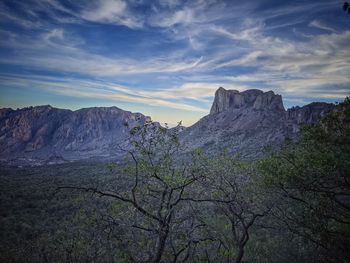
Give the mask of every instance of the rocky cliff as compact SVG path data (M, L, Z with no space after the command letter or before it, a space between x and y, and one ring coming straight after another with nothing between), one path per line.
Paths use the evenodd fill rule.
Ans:
M25 108L16 110L8 109L0 109L0 158L4 160L19 159L27 159L42 160L59 157L68 160L83 159L93 157L109 157L119 155L115 148L129 136L129 129L137 125L142 125L146 122L150 121L150 117L146 117L140 113L133 113L122 110L116 107L104 108L88 108L75 111L54 108L49 106L41 106Z
M248 158L255 158L262 155L265 147L269 145L276 146L280 145L286 138L295 138L303 125L314 123L334 108L334 104L320 103L312 103L303 107L295 107L286 111L283 106L282 97L271 91L265 92L258 90L248 90L241 92L234 90L226 90L220 87L216 92L213 104L209 114L192 126L186 129L181 135L183 142L191 146L191 149L200 147L205 149L210 152L225 149L232 153L239 153Z
M61 162L65 160L74 160L90 158L116 158L121 157L117 147L128 138L130 128L150 121L150 117L146 117L140 113L133 113L114 107L87 108L75 111L54 108L50 106L38 106L14 110L6 108L0 110L0 160L45 160L49 162ZM209 114L190 127L183 130L180 135L180 139L186 144L189 149L202 148L210 152L216 152L225 149L232 153L239 153L248 158L256 158L262 155L264 147L268 145L277 146L286 138L295 138L303 125L314 123L334 108L334 104L320 103L314 103L301 107L295 107L286 111L283 105L281 96L271 91L265 92L258 90L247 90L242 92L220 88L216 91L214 101Z
M276 95L271 91L264 93L263 91L254 89L241 92L234 90L226 90L221 87L216 91L214 101L209 114L216 114L221 112L234 111L237 109L247 108L251 108L257 110L268 109L272 111L283 111L284 109L282 101L282 97L280 95Z

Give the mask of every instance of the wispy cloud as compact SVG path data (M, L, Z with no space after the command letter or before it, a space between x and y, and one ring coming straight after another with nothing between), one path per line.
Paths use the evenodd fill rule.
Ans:
M187 9L179 10L169 15L169 17L162 17L161 15L161 19L154 20L152 23L155 26L165 27L169 27L174 26L178 24L189 24L195 22L194 11L189 8L185 8Z
M327 20L326 12L337 12L338 3L322 0L316 3L296 3L289 1L277 6L261 1L234 3L230 1L199 0L189 1L167 0L152 1L100 0L91 2L48 0L15 1L11 4L6 0L0 2L0 21L2 25L0 32L2 55L0 60L3 70L1 85L21 86L26 83L52 93L78 97L107 99L132 103L144 104L205 114L208 110L211 98L218 86L241 90L252 88L271 89L285 96L291 102L302 103L310 99L340 99L347 95L346 85L350 85L349 75L350 69L350 31L341 24L343 18L339 17L340 22ZM5 76L10 71L13 77ZM47 76L61 75L51 78Z
M215 92L220 86L224 86L228 89L233 89L241 91L248 89L249 87L245 85L241 84L234 84L222 81L220 82L193 82L195 83L188 82L176 87L166 88L154 90L151 93L153 97L164 99L183 99L181 100L189 99L198 101L211 103L212 98ZM143 92L141 91L136 93L138 94L148 96L149 92Z
M13 33L4 31L0 32L10 40L2 45L7 48L14 47L21 51L16 59L4 57L0 58L0 63L16 65L24 65L41 69L46 69L55 70L63 72L70 72L79 73L92 76L112 76L136 74L163 73L171 73L189 70L196 68L202 61L203 57L185 59L181 55L180 57L174 56L150 58L142 61L126 58L112 58L87 52L78 47L85 41L78 38L74 38L61 29L54 29L34 38L22 38Z
M334 33L337 33L337 31L331 27L330 27L326 25L322 22L318 20L314 20L309 23L309 26L321 29L327 31Z
M127 87L120 85L102 81L93 81L69 78L71 79L63 79L55 77L29 76L1 74L0 78L3 86L17 88L19 87L24 88L31 86L37 89L70 96L77 97L97 98L115 101L119 101L137 103L156 106L159 106L182 110L206 113L208 109L194 106L180 102L182 99L186 98L186 94L176 94L176 88L172 92L166 91L157 91L159 92L136 90L131 87Z
M81 18L86 20L91 21L102 23L107 23L112 24L123 25L130 28L139 28L143 26L143 20L139 18L129 11L128 2L121 0L100 0L93 2L93 4L81 12Z

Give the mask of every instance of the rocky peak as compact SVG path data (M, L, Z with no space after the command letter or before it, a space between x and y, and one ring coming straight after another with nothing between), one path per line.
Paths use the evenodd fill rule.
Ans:
M236 109L247 108L251 108L257 110L262 110L267 109L271 110L284 111L284 109L281 96L276 94L272 91L264 92L260 90L253 89L240 92L236 90L226 90L221 87L216 91L214 101L209 114L216 114L222 112L229 111L233 111Z
M232 153L240 153L245 158L258 158L264 154L264 149L266 146L279 147L286 138L296 139L299 135L300 129L306 124L312 124L318 121L335 107L333 104L323 103L313 103L300 107L295 107L286 111L283 106L282 97L271 91L265 92L253 89L240 92L236 90L227 90L220 88L216 91L214 101L209 115L204 117L192 126L185 129L181 134L181 139L188 144L190 149L202 148L211 153L215 153L222 150L227 150Z
M74 111L55 108L48 105L13 110L8 108L0 109L0 160L48 160L48 163L56 163L67 160L76 160L88 158L120 158L124 154L118 150L119 145L127 143L129 132L133 127L142 125L151 121L151 118L139 113L134 113L115 107L101 107L87 108ZM316 122L335 107L333 104L323 103L313 103L300 107L294 107L286 111L284 110L281 96L271 91L265 92L253 89L240 92L236 90L226 90L220 87L215 94L215 99L209 115L204 117L192 126L182 130L180 139L191 149L203 148L213 152L226 149L233 153L239 152L250 158L255 158L263 154L263 148L267 145L279 145L286 138L296 138L302 126Z
M315 123L335 108L335 105L330 103L314 102L307 105L301 107L297 106L291 108L286 111L286 124L293 133L299 132L302 125Z
M41 106L29 107L15 110L9 109L0 109L0 159L22 158L37 159L45 159L55 153L63 158L68 160L81 159L99 156L110 156L120 154L115 152L115 146L126 140L129 135L129 129L135 126L144 124L151 121L150 117L145 116L140 113L134 113L115 107L102 107L86 108L74 111L55 108L48 105Z

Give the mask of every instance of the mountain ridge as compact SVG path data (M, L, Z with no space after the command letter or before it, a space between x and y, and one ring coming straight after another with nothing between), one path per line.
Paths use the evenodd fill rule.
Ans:
M108 107L93 107L74 110L56 108L49 105L22 108L16 110L9 108L0 109L0 157L3 161L16 160L77 160L93 158L120 158L115 148L129 137L129 131L132 127L150 122L151 118L142 114L123 110L116 106ZM249 158L256 158L261 156L264 147L268 145L279 145L287 138L296 138L302 125L315 123L323 116L333 109L336 105L325 103L313 103L300 107L294 107L285 111L281 95L276 94L272 91L248 90L241 92L220 87L216 92L210 113L191 126L184 129L180 134L180 140L189 146L189 149L202 148L212 152L227 149L232 153L240 153Z
M192 149L197 148L203 148L208 150L209 152L227 150L233 154L238 153L248 158L257 158L263 155L264 149L267 145L278 146L287 138L293 139L297 137L302 126L315 123L334 108L334 104L318 102L309 104L301 107L296 107L286 110L284 108L281 95L276 94L272 91L264 92L260 90L248 90L241 92L234 90L226 90L221 87L215 92L214 101L209 115L205 116L196 123L184 131L181 135L183 142L192 144Z
M117 107L99 107L85 108L74 111L70 110L56 108L46 105L42 106L28 107L17 110L6 110L0 111L0 158L4 160L19 159L36 159L40 160L49 158L53 155L58 155L67 160L72 160L87 159L93 157L108 157L117 154L114 150L116 146L125 140L129 134L129 129L137 125L142 125L152 120L151 118L140 113L132 113L121 109Z

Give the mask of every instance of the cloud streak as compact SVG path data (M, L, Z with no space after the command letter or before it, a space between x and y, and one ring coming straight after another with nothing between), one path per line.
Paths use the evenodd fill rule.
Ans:
M10 86L16 88L32 85L46 92L79 98L94 98L155 106L167 109L180 109L188 112L207 113L215 90L220 86L241 90L256 88L275 91L285 96L287 101L302 103L310 100L339 100L348 94L350 63L350 31L343 24L344 18L338 16L338 22L327 19L327 13L338 14L336 3L322 0L317 3L296 3L289 1L277 6L267 1L258 1L232 4L232 1L198 0L185 2L174 0L152 1L151 5L148 1L102 0L91 2L48 0L12 1L5 0L0 3L0 47L2 54L0 61L1 87ZM340 7L339 14L343 14Z
M173 92L166 91L150 92L140 90L136 91L131 88L111 83L100 81L84 81L77 79L67 79L63 80L59 78L52 77L32 76L24 77L20 75L0 75L0 77L3 86L17 88L25 88L29 86L35 87L37 89L64 95L76 97L79 96L90 98L98 98L113 101L119 101L144 104L149 105L165 107L182 110L206 113L207 109L179 102L179 100L186 98L186 94L182 93L180 96L176 95L176 89L173 89Z
M89 7L81 12L80 17L85 20L94 22L111 24L122 25L128 27L132 29L137 28L141 28L143 25L143 21L132 14L129 10L127 2L120 0L99 0L94 3L94 5Z

